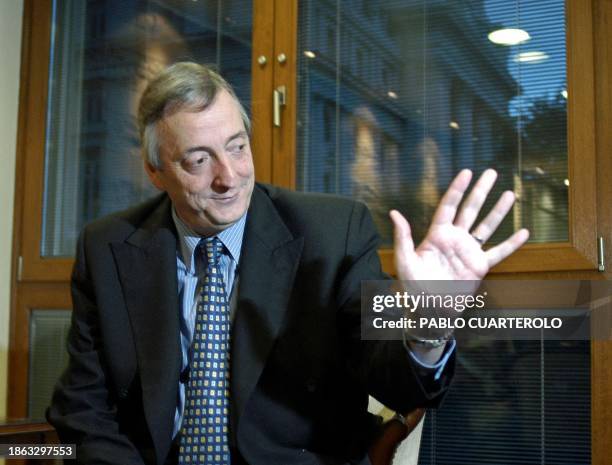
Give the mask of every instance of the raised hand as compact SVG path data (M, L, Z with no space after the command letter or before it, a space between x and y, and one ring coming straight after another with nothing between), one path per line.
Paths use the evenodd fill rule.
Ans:
M396 210L389 212L394 225L394 249L396 268L399 280L481 280L492 267L503 260L514 252L528 240L529 232L525 229L521 229L502 242L485 251L481 247L493 234L513 205L515 198L511 191L504 192L488 215L475 228L471 229L497 177L497 173L490 168L481 175L458 213L458 209L473 175L470 170L463 170L455 177L441 201L436 211L426 237L416 249L413 241L409 224L403 216Z

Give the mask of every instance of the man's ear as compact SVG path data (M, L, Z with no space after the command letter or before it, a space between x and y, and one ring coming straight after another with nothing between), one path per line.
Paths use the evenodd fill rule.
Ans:
M165 191L164 184L161 177L160 169L157 168L149 162L145 160L144 167L146 172L151 182L158 190Z

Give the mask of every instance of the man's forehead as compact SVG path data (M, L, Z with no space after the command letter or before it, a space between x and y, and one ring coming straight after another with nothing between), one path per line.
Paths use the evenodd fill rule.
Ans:
M181 151L197 145L207 146L211 145L224 144L241 137L248 138L248 134L239 112L235 113L228 109L217 111L213 108L208 108L198 111L183 110L161 120L158 125L158 134L162 141L176 146Z
M198 125L224 123L228 124L233 123L232 119L239 120L242 124L242 119L239 104L232 96L226 93L226 95L217 95L214 100L205 106L201 105L186 105L166 111L161 121L170 126L177 122Z

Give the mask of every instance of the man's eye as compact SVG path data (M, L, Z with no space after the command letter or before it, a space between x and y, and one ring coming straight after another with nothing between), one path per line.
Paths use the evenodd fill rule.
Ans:
M246 146L246 144L237 144L239 145L231 146L230 149L229 149L231 153L240 153L243 151Z
M191 169L199 167L205 164L209 157L209 155L207 154L194 154L185 161L185 166L189 169Z

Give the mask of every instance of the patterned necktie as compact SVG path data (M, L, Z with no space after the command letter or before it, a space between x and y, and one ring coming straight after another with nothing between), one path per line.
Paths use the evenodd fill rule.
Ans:
M229 310L219 262L223 245L217 237L200 241L199 247L206 246L207 268L197 309L195 327L192 345L192 360L190 368L190 377L186 387L184 414L181 429L179 464L219 464L230 465L230 457L228 439L229 369Z

